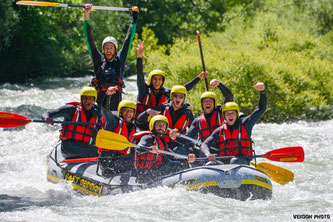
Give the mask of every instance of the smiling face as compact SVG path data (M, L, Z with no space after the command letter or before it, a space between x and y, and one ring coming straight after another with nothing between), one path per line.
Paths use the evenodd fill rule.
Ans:
M157 90L158 90L162 87L163 83L163 76L159 75L155 75L153 76L152 77L152 81L151 83L154 89Z
M110 43L106 43L103 45L103 49L104 53L106 59L109 60L113 59L115 57L116 49L114 45L115 44Z
M123 118L125 121L126 122L130 122L132 119L134 115L134 109L126 107L125 107L121 109L121 114Z
M162 135L163 134L166 132L167 127L167 123L164 121L159 120L155 122L154 127L155 132L157 132L157 133Z
M237 116L237 111L235 110L227 110L229 111L225 111L224 114L225 120L227 123L227 124L231 126L232 125L234 125L237 119L238 115Z
M214 103L214 99L213 98L209 98L210 97L206 98L203 98L202 101L202 107L204 111L205 114L207 114L211 113L214 109L215 105Z
M82 106L85 111L89 111L92 108L95 101L95 98L92 96L81 96L81 102Z
M185 95L181 93L173 93L172 96L172 103L174 110L178 110L178 109L182 108L185 98Z

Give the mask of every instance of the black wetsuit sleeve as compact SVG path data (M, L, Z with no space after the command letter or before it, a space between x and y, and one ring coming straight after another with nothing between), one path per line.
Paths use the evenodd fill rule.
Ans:
M230 89L220 82L220 84L218 86L219 90L220 90L224 97L224 104L228 102L232 102L233 100L233 95Z
M201 146L200 148L203 154L204 153L207 157L210 153L210 151L209 147L214 147L214 144L215 146L219 138L220 127L216 129L205 141Z
M244 117L246 118L241 119L243 124L244 125L249 137L251 137L253 126L260 120L267 108L267 99L265 91L261 92L260 91L259 108L254 111L251 115Z
M185 84L184 85L184 86L187 90L188 91L192 90L196 84L200 82L200 78L199 77L195 77L195 78Z
M154 139L153 137L149 135L144 135L146 136L143 136L140 140L138 144L140 146L151 147L153 145ZM150 151L146 148L138 147L136 147L136 150L139 152L148 152Z
M147 94L147 85L146 85L143 73L143 59L141 58L137 58L137 78L138 96L138 101L142 101Z
M73 117L76 110L75 106L71 105L65 105L63 106L62 106L57 109L52 110L47 112L42 115L42 119L45 120L48 118L54 118L63 117L65 121L71 121Z
M130 51L132 43L136 30L137 15L135 17L133 13L133 17L131 23L129 27L124 41L122 47L117 54L121 62L121 69L124 70L127 57ZM121 79L123 79L123 76L121 76Z
M103 107L102 110L102 114L105 120L105 125L104 129L112 132L117 126L119 123L119 117L117 117L110 112L106 111Z
M93 40L90 24L90 20L85 20L84 23L84 33L88 50L93 61L94 65L94 70L96 74L98 72L98 68L102 65L103 58L104 56L97 48L94 39Z

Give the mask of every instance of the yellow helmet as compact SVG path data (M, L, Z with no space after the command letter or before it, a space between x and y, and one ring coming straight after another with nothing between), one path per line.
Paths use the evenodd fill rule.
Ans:
M90 87L86 86L81 89L80 97L85 96L90 96L94 97L95 102L97 98L97 91L94 87Z
M229 111L233 110L237 111L237 115L239 118L239 105L237 103L233 102L228 102L224 104L222 108L223 119L224 117L225 119L225 111Z
M150 120L149 125L149 130L152 131L153 131L154 127L156 121L163 121L167 123L167 128L169 124L167 117L166 117L163 115L156 115Z
M200 98L202 103L202 100L205 98L210 98L214 99L214 104L216 109L217 107L217 95L213 92L207 91L203 93L202 94Z
M165 77L165 73L163 71L159 70L154 70L150 72L148 76L148 85L150 85L152 81L152 77L155 75L158 75L163 76L163 82L164 84Z
M134 109L134 115L132 116L135 116L136 112L136 105L133 101L129 100L122 100L118 105L118 115L122 114L121 113L121 109L124 108L130 108Z
M185 95L186 97L187 92L186 88L182 85L175 85L177 86L173 86L170 93L170 97L172 98L172 94L175 93L181 93Z

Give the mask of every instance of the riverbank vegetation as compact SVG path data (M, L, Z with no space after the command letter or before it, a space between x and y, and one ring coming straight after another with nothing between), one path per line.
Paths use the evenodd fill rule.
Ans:
M141 8L136 38L129 57L127 74L135 74L136 46L138 38L145 40L144 69L146 73L153 69L161 69L167 73L167 86L185 83L202 71L200 55L195 30L200 30L206 68L209 72L209 80L216 78L230 88L234 94L235 101L239 103L244 113L248 114L257 107L259 95L252 87L258 80L266 83L269 108L263 120L276 122L303 119L332 119L333 89L333 2L328 0L236 1L219 1L215 0L205 1L152 0L150 1L132 1L132 5L137 5ZM17 6L10 0L0 2L1 15L4 19L1 25L0 77L2 82L15 82L42 76L65 76L91 73L92 66L83 36L83 16L82 9L63 9L48 7L35 7ZM91 22L97 46L106 35L116 36L121 44L126 33L131 17L128 13L120 12L94 11L91 16ZM198 96L206 89L202 80L189 95L188 99L197 115L201 109ZM125 1L112 1L112 5L131 7ZM92 1L96 5L110 6L109 1ZM221 93L213 89L219 96L221 104L223 100ZM83 4L78 0L74 0L70 3Z

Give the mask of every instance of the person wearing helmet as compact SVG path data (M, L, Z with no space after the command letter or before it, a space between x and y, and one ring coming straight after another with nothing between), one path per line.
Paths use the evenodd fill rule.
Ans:
M105 125L104 130L106 130L117 133L126 137L130 142L133 138L133 136L136 131L135 120L136 105L133 101L129 100L122 100L118 106L118 116L115 115L102 108L102 113L105 119L106 124ZM111 150L100 148L98 148L100 165L103 175L108 175L116 173L126 172L132 168L134 159L134 155L128 155L130 150ZM106 94L112 95L116 90L108 90Z
M217 95L211 91L207 91L201 94L201 104L203 112L200 116L194 119L189 129L185 135L196 140L199 136L200 141L203 142L212 134L215 129L222 125L223 121L222 106L218 104L218 100ZM176 130L170 133L170 138L180 143L185 145L181 147L178 147L178 152L183 153L190 152L194 152L198 156L200 155L199 150L194 148L194 144L185 139L178 138ZM210 80L210 87L214 88L217 87L219 88L224 97L224 103L233 101L233 95L231 91L223 84L216 79Z
M148 109L153 109L157 106L162 104L166 104L170 98L170 89L167 89L164 85L166 74L161 70L153 70L149 73L148 78L148 83L146 83L144 78L143 71L143 64L142 59L144 52L144 41L139 40L139 43L137 49L137 84L138 88L137 107L137 116L141 114L144 111ZM208 77L208 72L202 72L192 80L184 85L187 91L190 91L200 80ZM147 125L145 126L138 126L144 130L148 129Z
M47 123L53 125L53 118L63 117L65 121L77 122L78 124L62 124L62 128L60 131L61 148L64 158L75 158L97 156L97 148L93 145L95 145L95 138L98 132L102 127L104 123L104 119L97 106L95 102L97 98L97 90L93 87L83 87L80 94L81 102L71 102L57 109L49 111L43 114L42 119L46 120ZM92 124L79 124L81 122L87 122Z
M182 134L185 134L188 126L190 126L194 118L193 113L191 109L189 104L185 102L187 91L186 87L181 85L177 85L172 87L170 94L171 98L171 102L167 104L162 104L158 106L153 109L149 109L143 112L138 116L137 121L138 125L143 125L148 123L150 118L158 114L162 114L166 116L169 122L169 128L178 130L177 131ZM172 150L179 145L175 140L170 139L169 135L170 131L168 130L164 136L164 138L168 144L169 148Z
M134 143L140 146L135 148L135 161L134 165L137 173L137 182L142 183L146 182L156 177L164 175L178 170L183 167L184 163L180 161L175 161L167 155L158 153L158 150L168 151L168 145L163 137L166 132L168 128L169 122L165 116L161 115L156 115L149 121L149 131L144 131L134 134ZM189 157L189 162L192 162L196 159L192 153ZM148 146L151 150L147 150Z
M84 13L84 31L85 37L88 47L88 49L94 64L94 71L96 76L92 79L92 84L98 91L98 95L97 102L100 107L105 105L105 93L110 86L117 86L117 92L111 96L111 103L110 110L116 112L119 103L122 99L121 94L122 90L125 86L123 82L124 72L125 65L128 53L129 53L136 29L137 20L139 10L137 6L132 6L132 21L129 27L126 37L124 41L121 49L119 50L117 41L113 36L108 36L103 40L102 45L102 53L98 50L95 44L94 40L92 36L90 24L90 13L92 8L92 4L85 4Z
M214 131L206 140L201 146L201 150L204 154L211 161L215 161L217 156L234 156L234 158L229 159L231 163L237 163L248 164L252 159L244 158L238 158L239 155L246 156L251 156L253 152L251 134L252 136L252 130L254 125L260 120L267 108L267 101L265 91L265 86L263 82L259 82L254 86L256 90L260 92L259 108L254 111L253 113L248 116L239 119L239 107L237 103L233 102L226 102L222 108L222 112L225 123Z

